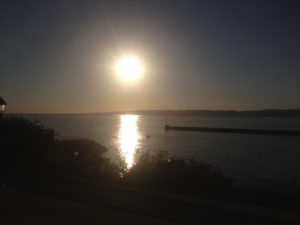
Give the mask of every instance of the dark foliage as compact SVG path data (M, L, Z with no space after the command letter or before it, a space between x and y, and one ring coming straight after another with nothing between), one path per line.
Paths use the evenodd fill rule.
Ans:
M57 140L53 146L52 150L47 157L47 161L51 164L47 167L59 174L62 173L66 175L78 176L91 179L104 180L112 180L118 178L119 171L118 167L112 163L111 164L110 160L103 155L108 151L108 149L92 140L84 139L78 139L74 140Z
M163 154L151 155L147 153L140 156L136 164L128 171L123 172L123 176L121 177L122 166L111 163L109 159L105 157L105 153L109 150L103 146L91 140L86 139L66 140L55 140L55 133L53 129L46 128L37 121L33 122L25 119L14 117L5 117L0 119L0 129L1 157L0 161L4 166L66 176L70 176L99 181L114 182L125 185L170 192L195 193L207 190L224 190L232 185L232 180L225 177L221 171L208 164L198 163L192 160L170 159L165 158Z
M231 187L233 180L224 176L224 175L221 171L209 164L201 163L192 160L174 159L170 158L168 159L163 156L163 154L152 155L146 153L141 155L137 163L124 177L124 182L130 185L144 187L142 188L147 188L172 192L192 193L193 194L204 191L208 191L223 190Z
M39 165L39 160L45 152L49 150L54 142L55 138L55 133L53 129L45 128L37 121L32 122L28 120L22 118L16 117L7 117L3 118L0 118L0 134L1 152L2 163L7 164L14 167L21 168L27 168Z
M110 177L114 177L118 174L117 167L110 163L110 161L103 155L107 150L105 147L91 140L84 139L74 140L55 140L55 133L53 129L46 128L37 121L32 122L23 118L13 117L6 117L4 118L0 118L0 139L1 147L0 151L1 157L0 159L1 163L8 167L12 167L22 169L26 169L65 175L85 177L91 178L100 177L105 178Z

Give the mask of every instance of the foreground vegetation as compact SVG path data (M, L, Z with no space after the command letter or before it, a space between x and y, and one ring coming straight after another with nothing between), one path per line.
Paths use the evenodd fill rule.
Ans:
M105 182L115 183L123 185L155 190L171 192L196 193L205 190L217 190L230 188L232 184L232 180L224 176L222 172L211 165L197 162L191 160L169 159L160 154L154 156L147 153L141 155L137 161L137 164L129 171L124 171L121 165L112 162L104 156L108 149L101 145L91 140L84 139L68 140L58 140L53 129L46 128L37 121L32 122L23 118L13 117L6 117L0 119L1 162L4 167L43 172L47 173L81 178Z

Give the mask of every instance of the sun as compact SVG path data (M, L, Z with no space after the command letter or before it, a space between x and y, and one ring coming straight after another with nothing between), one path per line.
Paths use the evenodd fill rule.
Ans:
M138 58L133 56L124 56L118 61L115 68L117 73L122 80L127 81L134 81L138 80L141 76L144 70L142 65Z

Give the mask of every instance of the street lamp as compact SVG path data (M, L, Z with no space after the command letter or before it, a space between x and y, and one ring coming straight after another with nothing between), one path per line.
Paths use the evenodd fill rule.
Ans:
M2 157L1 156L0 167L0 184L3 188L5 185L5 183L3 179L4 174ZM0 120L2 117L2 115L5 110L7 104L5 100L0 96Z
M5 100L1 97L0 98L0 117L2 115L5 110L7 104Z

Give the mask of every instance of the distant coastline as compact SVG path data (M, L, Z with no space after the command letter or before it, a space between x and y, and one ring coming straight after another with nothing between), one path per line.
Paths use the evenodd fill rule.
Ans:
M139 110L128 112L129 113L139 114L144 115L155 115L176 116L213 116L244 117L300 117L300 109L278 110L280 109L268 109L264 110L248 111L226 110Z
M101 114L99 115L122 114L127 114L148 115L171 116L195 116L230 117L300 117L300 109L267 109L263 110L249 110L245 111L231 110L136 110L126 111L104 112L82 113L51 113L47 114L39 113L7 113L7 115L15 115L19 116L26 115L46 115L44 116L51 115L94 115Z

